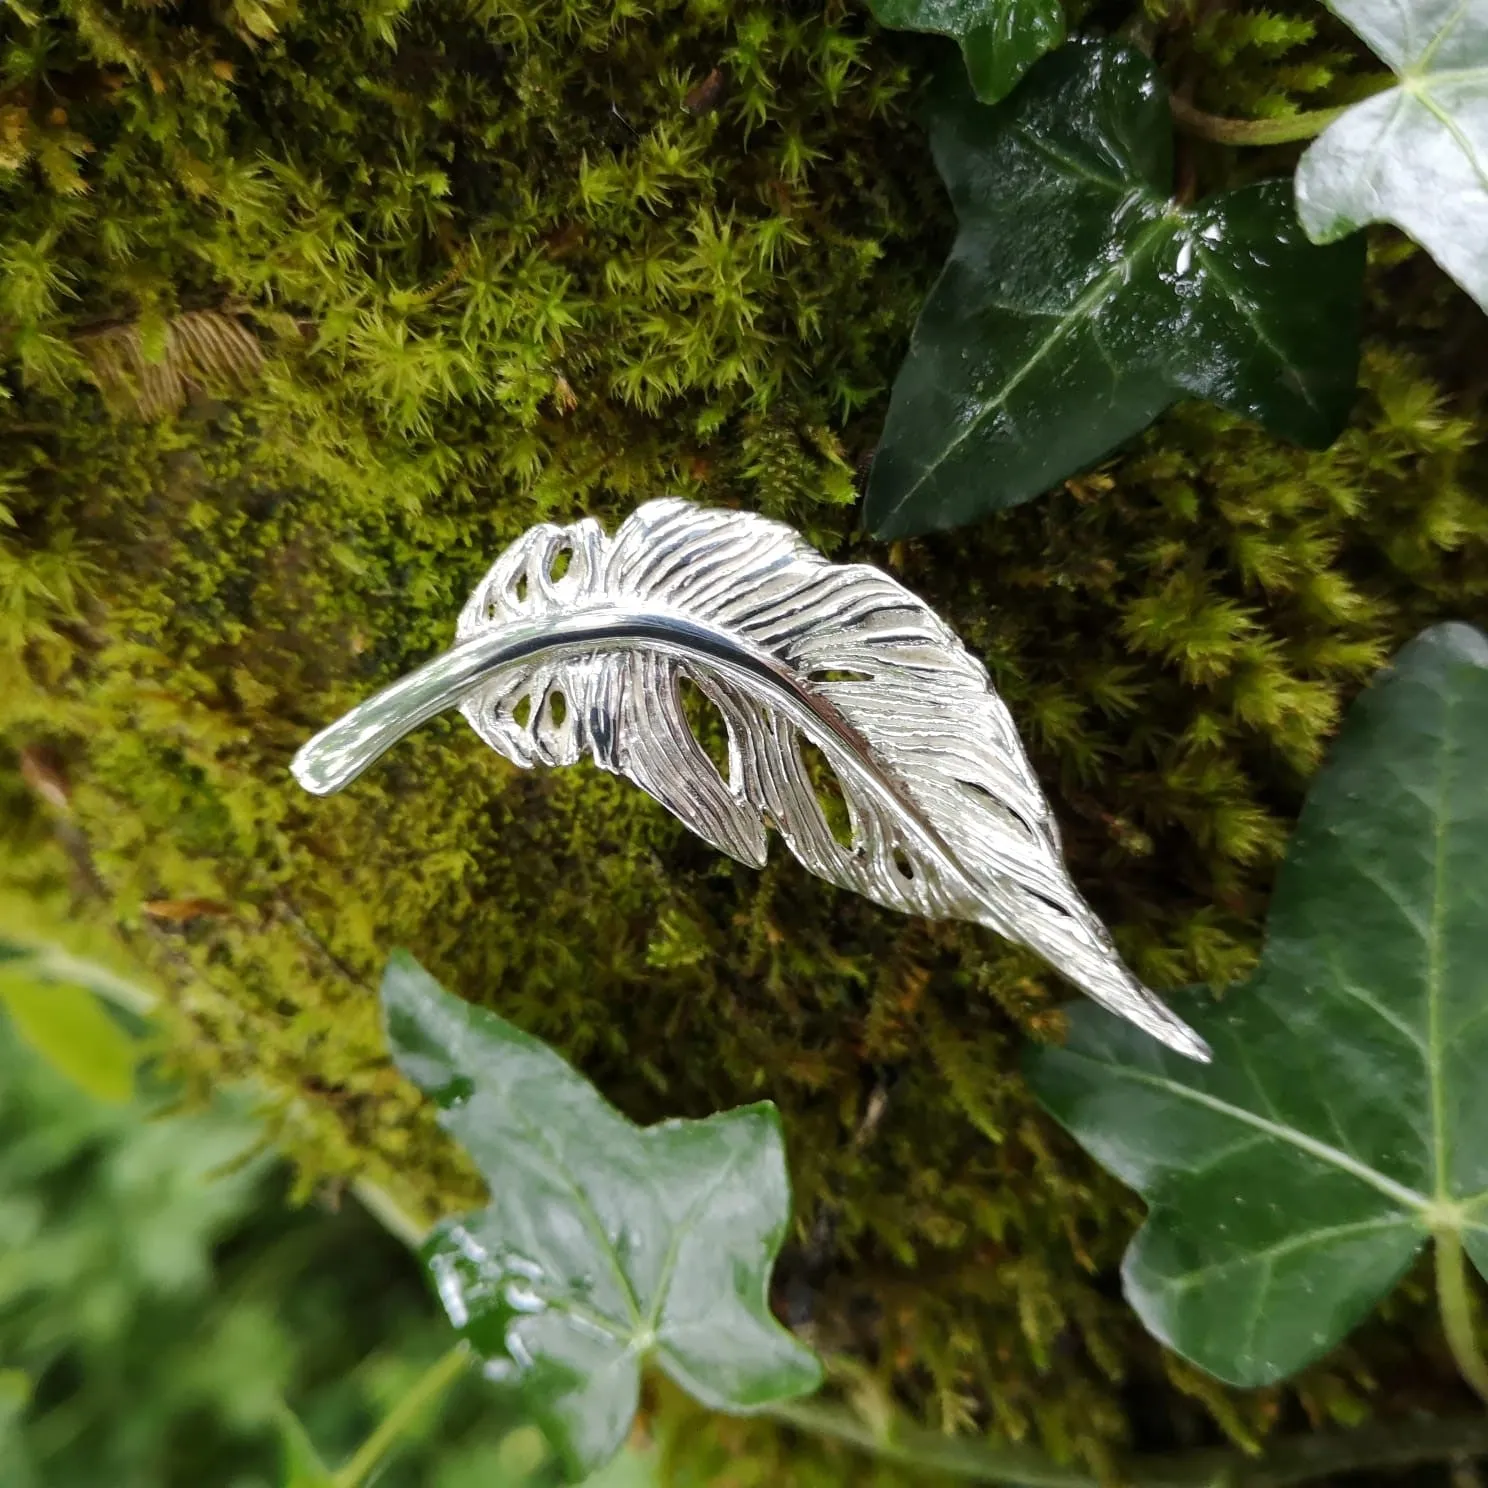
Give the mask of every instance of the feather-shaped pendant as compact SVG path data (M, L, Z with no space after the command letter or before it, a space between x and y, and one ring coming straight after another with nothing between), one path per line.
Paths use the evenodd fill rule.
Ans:
M1102 923L1077 892L1063 865L1057 828L1011 721L982 666L928 606L875 567L830 563L784 524L666 498L640 506L610 539L594 520L534 527L500 556L461 612L455 646L353 710L303 746L292 764L298 783L317 795L338 791L418 724L456 704L483 740L519 766L572 764L584 756L638 784L716 848L756 868L766 862L768 822L811 872L896 910L928 917L972 920L1036 951L1092 998L1191 1058L1208 1059L1205 1043L1125 969ZM692 733L679 691L685 679L721 714L729 741L726 779ZM850 844L835 836L802 757L802 737L827 757L848 808Z

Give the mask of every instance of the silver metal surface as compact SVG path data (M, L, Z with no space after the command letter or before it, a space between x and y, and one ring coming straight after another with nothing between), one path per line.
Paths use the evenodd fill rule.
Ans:
M1208 1059L1207 1046L1124 968L1107 932L1067 876L1051 811L987 672L937 616L893 579L871 566L831 564L789 528L761 517L666 499L642 505L610 539L594 521L534 527L501 555L461 612L455 646L352 711L305 744L292 765L306 790L325 795L346 786L408 731L455 705L485 741L519 766L572 764L585 754L646 790L713 846L756 868L766 862L768 824L810 871L894 909L923 916L972 920L1038 952L1089 996L1189 1057ZM720 774L687 720L681 693L686 681L720 714L728 742L728 774ZM851 831L840 841L800 748L803 737L821 752L835 775Z

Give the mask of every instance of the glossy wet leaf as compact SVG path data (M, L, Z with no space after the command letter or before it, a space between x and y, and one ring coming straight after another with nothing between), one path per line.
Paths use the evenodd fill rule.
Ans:
M55 982L38 975L27 957L0 961L0 1003L23 1039L56 1069L96 1099L115 1104L127 1103L134 1093L134 1075L139 1053L137 1044L88 989L68 982Z
M768 1278L789 1220L789 1191L778 1112L765 1102L697 1121L675 1120L640 1129L609 1106L594 1088L546 1046L496 1016L450 995L402 952L391 961L382 986L391 1047L400 1068L440 1105L442 1125L465 1147L488 1181L493 1202L482 1212L440 1226L425 1247L424 1256L452 1322L484 1358L487 1378L517 1390L574 1479L597 1469L623 1445L637 1408L641 1366L649 1358L712 1409L741 1412L811 1391L820 1383L820 1365L769 1313Z
M1218 999L1195 992L1182 1005L1215 1052L1207 1068L1175 1057L1092 1006L1072 1009L1069 1044L1033 1053L1029 1071L1038 1096L1093 1156L1146 1197L1150 1215L1126 1254L1123 1273L1128 1298L1152 1333L1212 1374L1251 1387L1287 1377L1338 1343L1393 1286L1434 1231L1454 1231L1479 1270L1488 1273L1488 774L1488 638L1465 626L1446 624L1419 636L1357 702L1307 800L1274 893L1263 956L1255 976Z
M887 27L941 34L956 40L961 47L970 81L978 97L985 103L995 103L1011 91L1034 61L1061 43L1065 34L1064 10L1058 0L869 0L876 18Z
M875 535L888 538L957 525L1027 500L1100 458L1180 397L1199 397L1259 420L1271 431L1305 444L1325 445L1342 429L1354 392L1364 245L1355 239L1322 249L1306 241L1285 182L1263 182L1183 207L1172 201L1172 133L1165 91L1148 58L1114 42L1076 42L1042 60L1008 101L988 109L953 74L931 94L929 118L933 151L957 212L960 228L950 259L930 294L896 380L884 433L870 475L864 520Z
M1316 241L1331 242L1370 222L1392 222L1418 241L1477 302L1488 310L1488 7L1479 0L1328 0L1330 7L1395 71L1400 84L1355 106L1333 124L1307 149L1296 177L1297 209L1307 231Z
M286 1408L280 1416L281 1472L281 1488L335 1488L334 1475L325 1465L300 1421Z

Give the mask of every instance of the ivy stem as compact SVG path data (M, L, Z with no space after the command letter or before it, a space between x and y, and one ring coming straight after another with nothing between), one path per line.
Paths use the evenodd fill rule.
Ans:
M469 1345L462 1340L442 1356L392 1408L344 1467L335 1473L332 1480L333 1488L361 1488L397 1441L424 1409L440 1396L466 1368L472 1355Z
M1282 117L1260 120L1243 120L1211 115L1175 95L1170 98L1171 111L1178 126L1189 134L1233 146L1271 146L1312 139L1347 111L1347 106L1307 111Z
M1488 1363L1478 1341L1472 1297L1461 1235L1457 1229L1442 1229L1435 1234L1435 1275L1438 1303L1446 1340L1462 1377L1488 1405Z
M1383 1422L1350 1430L1281 1439L1255 1459L1225 1447L1128 1457L1115 1463L1117 1479L1147 1488L1293 1488L1357 1471L1401 1469L1481 1455L1488 1450L1488 1415ZM803 1401L766 1408L764 1414L812 1434L830 1437L878 1458L906 1466L926 1468L963 1481L998 1488L1102 1488L1107 1479L1056 1462L1035 1449L995 1445L969 1438L951 1438L923 1427L899 1425L887 1434L875 1432L842 1405Z
M1095 1478L1078 1468L1062 1466L1036 1449L996 1446L972 1439L951 1437L923 1428L899 1425L889 1432L876 1432L847 1408L830 1402L803 1400L776 1404L761 1412L800 1431L842 1442L884 1462L936 1471L969 1481L1009 1488L1100 1488Z
M1203 111L1175 94L1170 99L1171 112L1177 125L1187 133L1226 145L1258 147L1280 145L1312 139L1354 106L1352 103L1324 109L1306 111L1283 117L1259 120L1243 120L1216 116ZM1394 74L1382 74L1368 80L1366 96L1395 85L1397 80Z

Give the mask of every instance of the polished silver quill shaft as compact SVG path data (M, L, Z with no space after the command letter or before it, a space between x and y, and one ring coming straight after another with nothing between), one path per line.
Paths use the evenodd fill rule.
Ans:
M1090 996L1191 1058L1208 1059L1207 1046L1124 967L1108 934L1067 876L1055 823L1007 712L982 667L931 610L890 577L866 565L832 565L788 528L760 517L665 500L639 507L611 539L593 521L533 528L500 557L464 607L453 647L331 724L301 749L292 766L299 783L318 795L340 790L415 726L457 705L484 740L519 765L566 766L584 755L637 783L715 847L755 866L764 866L770 825L810 871L895 909L928 917L971 919L1035 950ZM692 683L723 718L729 767L722 775L694 735L679 694L683 681ZM837 778L849 819L849 840L835 835L800 749L803 737L822 752Z

